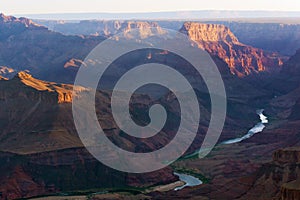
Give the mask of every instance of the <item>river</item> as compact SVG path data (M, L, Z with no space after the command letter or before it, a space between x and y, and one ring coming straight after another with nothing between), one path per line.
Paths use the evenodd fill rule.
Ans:
M247 139L251 137L255 134L263 131L263 130L268 122L267 115L266 117L263 113L264 109L261 109L256 111L257 115L259 115L260 121L259 123L258 123L247 132L247 134L241 137L236 138L225 141L220 144L232 144L240 142ZM185 182L185 185L178 187L177 187L174 189L175 191L180 190L188 186L196 186L202 184L203 182L199 179L189 175L177 173L173 173L178 176L179 176L179 179L184 182ZM192 154L185 157L186 158L191 157L197 154L199 154L199 150L198 150Z
M190 175L184 174L182 174L174 172L174 174L178 176L180 180L184 182L185 184L185 185L178 187L177 187L173 190L177 191L189 186L197 186L202 184L203 182L199 179Z
M269 123L267 118L263 113L264 110L262 109L259 110L257 110L257 114L259 115L260 119L261 122L257 123L254 127L249 130L247 134L242 137L237 137L239 138L232 139L222 142L222 144L231 144L240 142L253 136L253 135L257 133L262 132L265 127L265 124Z
M264 109L260 109L256 111L257 115L259 115L260 121L259 123L258 123L247 132L247 134L242 137L240 137L228 140L220 143L221 144L232 144L240 142L251 137L255 134L263 131L264 127L265 129L265 124L269 123L268 122L267 115L266 117L263 113ZM193 153L184 157L185 158L189 158L198 155L202 151L206 151L206 149L199 149L201 150L197 150Z

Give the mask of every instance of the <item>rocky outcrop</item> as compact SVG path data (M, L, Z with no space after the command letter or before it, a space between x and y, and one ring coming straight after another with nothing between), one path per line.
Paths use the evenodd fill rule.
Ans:
M296 200L300 199L300 180L296 180L288 183L283 184L281 188L280 200Z
M185 22L182 28L181 27L181 32L187 34L190 38L190 39L195 41L199 41L200 44L204 44L204 42L220 42L222 41L230 43L239 43L237 38L235 36L229 29L229 28L223 25L213 24L205 24L194 22Z
M128 32L134 29L138 29L139 31L140 37L143 38L148 37L154 34L162 34L164 31L159 27L157 23L153 22L133 21L114 21L113 23L113 27L108 24L105 24L103 31L104 35L108 36L117 34L121 33L126 35L127 33Z
M252 175L253 182L249 190L245 193L241 199L271 199L290 200L294 200L299 199L299 193L300 189L299 185L300 175L300 165L298 156L299 156L300 151L299 147L292 147L294 148L289 148L277 150L273 153L273 159L271 162L265 163L258 169L256 173Z
M26 27L34 27L41 26L31 20L30 19L21 17L22 18L18 18L11 16L7 16L2 13L0 13L0 24L9 23L18 23L22 24Z
M0 66L0 76L2 76L9 79L10 78L12 78L16 73L16 71L12 68L10 68L6 66Z
M52 30L63 33L69 35L92 35L96 36L101 35L106 37L117 34L127 32L133 29L139 29L141 35L146 36L152 35L151 34L148 29L149 27L158 34L162 32L162 30L157 22L142 21L124 20L84 20L77 23L59 22L52 21L51 23L46 21L38 21L38 22L46 25L52 28Z
M82 65L85 65L83 61L82 60L71 58L73 59L71 59L67 62L64 64L64 68L75 67L73 68L78 68Z
M230 29L223 25L211 24L204 24L193 22L186 22L183 26L180 31L188 35L191 40L195 41L199 48L201 48L207 51L211 54L217 56L227 63L232 73L241 76L245 76L250 74L257 73L265 71L272 72L280 69L280 67L283 63L282 58L278 55L274 53L267 53L260 49L255 48L241 43L238 40L230 30Z
M299 148L291 148L287 149L282 149L275 152L274 151L273 157L273 161L276 162L283 164L295 164L300 163L300 153Z
M15 77L10 80L7 80L3 82L0 82L0 99L3 101L9 101L10 98L25 98L29 100L36 101L41 101L50 103L54 104L65 103L72 103L72 94L73 86L64 84L58 84L39 80L34 78L29 74L25 72L19 72ZM18 88L17 90L12 88Z
M82 145L76 134L72 119L70 110L71 106L73 86L65 84L60 84L43 81L34 78L29 74L25 72L20 72L13 78L9 80L0 80L0 104L1 108L0 113L0 129L2 130L0 136L0 150L18 153L27 153L45 151L50 151L54 149L57 149L82 146ZM75 93L80 92L79 88Z

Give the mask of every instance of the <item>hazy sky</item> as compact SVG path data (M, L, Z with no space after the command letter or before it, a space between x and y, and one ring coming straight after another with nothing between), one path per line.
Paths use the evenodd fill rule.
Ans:
M300 11L300 4L299 0L1 0L0 7L0 12L7 14L29 14L54 13L87 12L142 12L191 10L271 10L294 11Z

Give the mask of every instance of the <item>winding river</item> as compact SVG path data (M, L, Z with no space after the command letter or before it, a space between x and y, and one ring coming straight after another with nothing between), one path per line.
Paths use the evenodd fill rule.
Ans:
M257 114L259 115L260 119L261 122L257 123L254 127L249 130L247 134L242 137L237 138L228 140L221 143L222 144L232 144L240 142L251 137L255 134L261 132L262 132L265 127L265 124L269 123L267 118L263 113L264 110L262 109L259 110L257 110Z
M267 117L263 114L264 109L261 109L256 111L260 118L260 122L258 123L248 131L248 133L242 137L240 137L233 139L228 140L221 143L222 144L232 144L240 142L247 139L251 137L255 134L263 131L263 130L268 122L268 121ZM184 182L185 182L185 185L178 187L177 187L173 190L177 191L182 189L188 186L196 186L202 184L203 182L199 179L195 177L189 175L177 173L173 173L178 176L179 176L179 179ZM186 158L191 157L199 153L200 150L198 150L192 154L185 157Z
M220 143L221 144L231 144L238 143L251 137L255 134L261 132L262 132L265 127L265 124L269 123L267 118L263 113L264 109L260 109L255 112L259 115L260 121L259 123L258 123L247 132L247 134L242 137L240 137L233 139L228 140ZM201 150L197 150L193 153L189 155L185 156L185 158L193 157L194 156L198 154L202 151L207 151L204 149L199 149Z

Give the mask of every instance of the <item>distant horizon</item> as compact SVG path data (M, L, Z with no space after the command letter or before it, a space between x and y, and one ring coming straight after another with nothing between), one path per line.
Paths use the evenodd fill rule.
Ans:
M138 19L145 20L184 20L213 19L251 19L258 18L256 19L265 18L300 18L300 11L281 11L259 10L190 10L188 11L168 11L136 12L121 12L117 13L111 12L83 12L51 13L29 14L17 14L12 16L20 17L24 17L33 19L48 20L92 20L96 19L109 20L140 20ZM3 14L7 15L6 13Z

